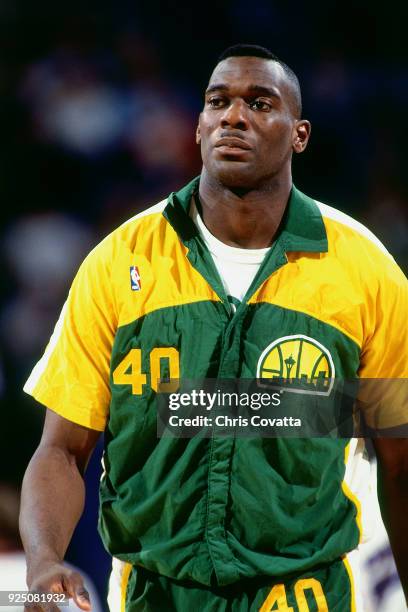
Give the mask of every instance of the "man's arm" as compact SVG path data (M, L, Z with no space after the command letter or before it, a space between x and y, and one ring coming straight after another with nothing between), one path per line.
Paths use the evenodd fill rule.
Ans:
M378 492L381 512L389 537L391 546L406 598L408 602L408 438L374 438L373 440L378 462Z
M27 560L27 583L30 590L67 593L82 610L90 610L89 597L84 587L82 577L63 565L64 556L76 525L83 511L85 496L83 474L99 436L100 432L73 423L51 411L47 410L43 434L40 444L30 462L23 481L20 518L20 529Z

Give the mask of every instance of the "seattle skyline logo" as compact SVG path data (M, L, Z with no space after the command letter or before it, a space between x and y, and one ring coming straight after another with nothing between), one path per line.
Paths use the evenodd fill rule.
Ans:
M329 350L314 338L300 334L278 338L265 348L258 361L257 370L257 378L262 380L263 386L280 386L286 391L319 395L329 395L333 387L335 372L333 360Z

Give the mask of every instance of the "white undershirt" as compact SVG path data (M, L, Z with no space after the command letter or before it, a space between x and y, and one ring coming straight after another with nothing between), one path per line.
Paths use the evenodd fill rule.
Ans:
M190 215L195 223L204 242L211 254L227 295L241 301L246 293L265 257L271 247L256 249L246 249L229 246L219 240L209 232L197 210L194 200L191 201Z

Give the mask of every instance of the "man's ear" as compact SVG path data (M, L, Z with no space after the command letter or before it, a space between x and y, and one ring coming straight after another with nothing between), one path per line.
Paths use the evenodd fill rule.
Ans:
M310 136L311 126L309 121L305 120L300 120L296 122L296 126L294 131L293 148L293 152L300 153L304 151L308 143Z
M198 124L196 130L196 143L197 145L200 144L201 140L200 126L198 122Z

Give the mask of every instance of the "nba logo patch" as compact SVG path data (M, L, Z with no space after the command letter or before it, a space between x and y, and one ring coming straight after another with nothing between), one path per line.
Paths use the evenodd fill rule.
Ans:
M139 291L141 288L141 279L139 273L138 267L136 266L131 266L130 269L130 276L131 290L134 291Z

